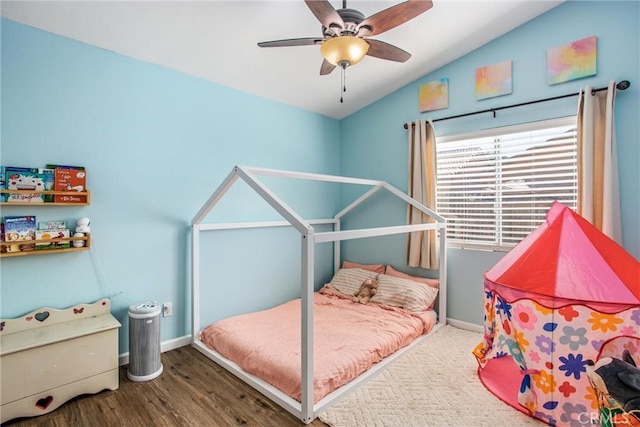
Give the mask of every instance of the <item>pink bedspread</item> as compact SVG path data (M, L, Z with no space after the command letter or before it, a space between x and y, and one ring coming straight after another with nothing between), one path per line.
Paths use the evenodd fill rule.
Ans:
M404 310L371 303L366 305L354 303L335 290L325 288L314 294L314 403L337 388L350 381L390 354L407 345L419 336L431 330L437 319L432 310L419 314L411 313ZM210 348L236 363L246 371L263 379L296 400L301 401L301 325L300 298L268 310L237 316L213 323L204 329L200 338Z

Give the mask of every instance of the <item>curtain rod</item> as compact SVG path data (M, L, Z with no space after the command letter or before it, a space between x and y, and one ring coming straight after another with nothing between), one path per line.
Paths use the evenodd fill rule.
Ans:
M495 119L495 113L500 110L528 105L560 99L579 95L581 93L579 92L568 94L547 98L516 104L493 108L467 113L446 117L431 120L435 122L464 117L474 115L492 112ZM622 80L616 84L616 89L621 90L625 90L630 86L630 82L627 80ZM596 92L608 89L608 87L602 87L600 88L592 89L592 95ZM404 129L408 129L407 123L404 124Z

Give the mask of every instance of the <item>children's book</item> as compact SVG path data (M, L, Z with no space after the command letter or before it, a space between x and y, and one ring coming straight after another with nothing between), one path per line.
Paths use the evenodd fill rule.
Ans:
M5 178L5 166L0 166L0 190L4 190L6 189ZM2 202L6 201L6 194L4 193L0 193L0 202Z
M44 181L45 191L52 191L54 188L55 177L55 173L54 169L48 168L38 168L38 173L44 176ZM44 202L54 202L54 197L50 194L44 194Z
M73 192L82 192L86 191L86 171L83 169L67 169L58 167L54 169L54 190L69 192L69 195L60 195L56 194L54 197L54 202L73 203L86 203L87 199L87 195L74 195Z
M35 240L36 228L36 216L2 216L2 222L4 234L4 242L12 242L12 245L2 246L8 252L17 252L34 250L35 246L33 243L24 243L30 241Z
M48 240L62 238L66 237L70 237L70 231L67 229L57 229L55 230L36 230L36 240ZM71 247L71 241L56 241L54 242L39 242L34 245L36 250L50 249L67 248Z
M64 169L70 169L85 170L85 167L83 166L78 166L62 165L52 164L48 164L47 163L46 168L51 169L61 168Z
M44 196L41 192L45 190L45 176L38 173L38 168L27 168L8 166L5 169L5 181L6 189L11 190L32 190L36 193L7 194L6 202L28 202L39 203L44 202Z

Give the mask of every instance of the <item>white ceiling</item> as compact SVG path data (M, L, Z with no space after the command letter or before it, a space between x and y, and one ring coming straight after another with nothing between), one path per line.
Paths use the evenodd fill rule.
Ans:
M340 69L326 76L319 75L322 58L319 46L260 48L256 42L292 38L321 36L321 25L302 0L206 1L2 1L1 10L3 17L92 45L260 96L339 119L343 118L411 82L492 40L560 4L564 0L434 0L432 9L400 26L374 37L410 52L413 57L403 64L367 57L346 71L347 91L344 95L344 103L340 103ZM401 1L373 1L351 0L347 6L369 16L396 4ZM342 1L332 0L331 4L337 9L342 7Z

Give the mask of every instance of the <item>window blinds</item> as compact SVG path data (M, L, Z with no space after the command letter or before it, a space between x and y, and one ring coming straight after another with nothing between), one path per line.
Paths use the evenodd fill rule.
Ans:
M521 125L437 139L437 211L447 219L447 232L448 242L451 246L501 250L510 249L544 221L548 209L555 199L575 210L577 206L577 156L576 117Z

